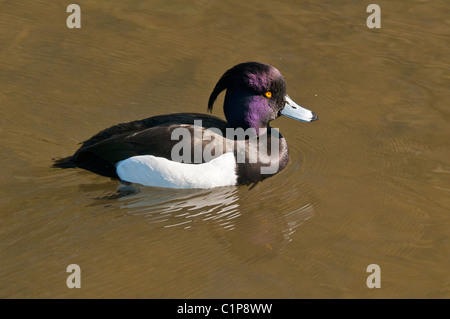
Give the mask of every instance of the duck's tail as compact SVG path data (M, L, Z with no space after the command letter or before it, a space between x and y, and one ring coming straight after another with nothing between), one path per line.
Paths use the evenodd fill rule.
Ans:
M68 156L70 157L60 158L53 158L54 163L53 163L52 167L59 168L73 168L77 167L77 166L73 159L73 156Z
M59 168L63 169L70 168L80 168L88 170L100 175L113 178L118 178L115 165L92 153L78 153L78 152L71 156L63 158L53 158L54 162L52 166L54 168Z

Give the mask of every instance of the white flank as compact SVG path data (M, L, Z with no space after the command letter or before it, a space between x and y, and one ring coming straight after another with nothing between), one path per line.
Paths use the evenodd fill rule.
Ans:
M224 186L236 185L237 181L236 168L236 161L233 153L226 153L208 162L201 164L189 164L176 162L160 157L156 157L151 155L135 156L119 162L116 167L117 174L124 181L141 184L147 186L153 186L167 188L210 188Z

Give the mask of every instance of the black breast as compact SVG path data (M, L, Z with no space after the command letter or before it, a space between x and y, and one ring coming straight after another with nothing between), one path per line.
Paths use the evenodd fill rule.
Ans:
M248 184L258 182L275 174L285 168L288 163L289 157L287 145L286 141L282 135L276 130L271 133L269 129L266 136L260 136L256 141L246 140L247 145L245 150L246 154L246 162L244 163L237 162L237 166L238 184ZM249 143L253 143L257 142L258 155L257 153L258 159L255 164L250 161L251 154L248 153L252 148L248 146Z

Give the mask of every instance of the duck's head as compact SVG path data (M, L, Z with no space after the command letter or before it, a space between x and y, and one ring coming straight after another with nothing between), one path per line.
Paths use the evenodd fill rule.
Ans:
M290 117L301 121L310 122L318 119L317 115L293 102L286 93L286 85L283 77L279 71L274 67L267 64L255 62L245 62L237 65L225 72L216 85L210 96L208 106L208 111L212 111L214 102L219 94L226 89L226 94L224 102L224 113L228 122L231 127L254 128L258 134L262 133L259 129L265 129L271 121L282 115Z

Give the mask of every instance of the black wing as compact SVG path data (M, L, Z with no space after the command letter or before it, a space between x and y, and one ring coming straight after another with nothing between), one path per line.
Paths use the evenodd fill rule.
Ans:
M54 166L62 168L73 167L78 167L83 168L104 176L117 177L115 164L120 161L133 156L142 155L152 155L171 159L172 148L180 141L171 139L173 130L180 127L186 127L192 134L195 120L202 120L201 125L204 130L208 128L215 127L219 129L224 133L227 126L226 122L216 117L210 115L193 113L179 113L152 117L142 120L119 124L106 129L98 133L88 140L84 142L80 148L73 156L55 161Z

